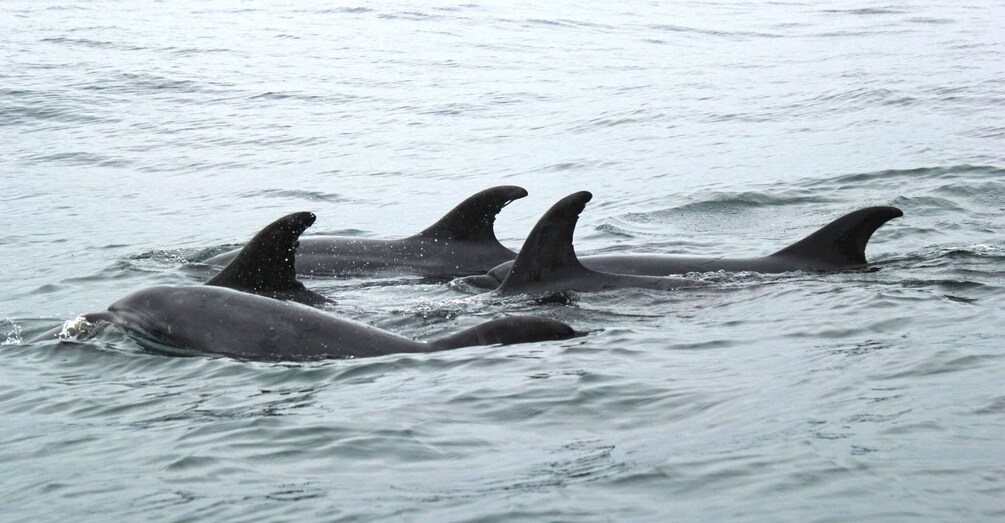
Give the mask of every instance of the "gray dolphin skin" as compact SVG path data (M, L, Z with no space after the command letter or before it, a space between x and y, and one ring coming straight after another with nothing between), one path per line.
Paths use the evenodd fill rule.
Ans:
M541 294L568 291L589 292L625 288L641 288L667 290L704 285L702 281L680 278L617 274L592 270L585 267L579 262L573 247L573 235L579 216L592 197L591 193L583 191L567 196L555 204L545 213L532 230L508 273L495 291L501 295L522 294Z
M865 251L866 245L875 231L888 221L903 215L902 210L888 206L877 206L860 209L842 216L796 243L767 256L744 258L705 257L649 254L604 255L584 256L579 259L583 266L591 270L630 275L663 276L709 271L776 273L795 271L839 271L868 267ZM492 269L486 274L459 278L458 282L481 289L497 289L509 273L514 262L506 262Z
M492 320L430 342L419 342L357 322L339 318L308 306L214 286L158 286L140 290L112 304L107 311L84 315L88 323L109 322L132 331L138 331L159 341L180 348L247 359L297 361L322 359L371 357L397 353L425 353L479 345L506 344L567 339L577 334L565 323L545 318L516 316ZM31 341L43 341L58 337L53 331Z
M483 272L501 263L515 258L516 254L502 245L496 238L493 227L497 214L508 204L527 195L527 190L516 186L498 186L476 193L462 202L430 227L411 237L391 240L330 236L310 236L301 238L296 260L296 272L301 275L326 276L353 276L391 274L404 274L438 278L449 278ZM204 262L211 265L227 265L237 254L236 250L210 258Z

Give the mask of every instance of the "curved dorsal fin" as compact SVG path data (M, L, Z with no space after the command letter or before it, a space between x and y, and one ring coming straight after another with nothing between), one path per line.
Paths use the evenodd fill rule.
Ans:
M496 216L504 207L513 201L527 196L527 190L517 186L497 186L477 193L464 200L434 224L415 236L433 239L478 242L487 242L498 244L493 227Z
M296 279L295 253L300 235L316 220L315 214L308 212L298 212L283 217L266 226L247 243L229 264L205 284L207 285L225 287L256 294L271 295L284 292L305 290L304 285Z
M775 253L770 256L788 257L809 260L836 267L847 267L867 264L865 253L866 244L877 229L888 221L903 215L902 210L889 206L879 206L864 208L847 214L837 219L801 240Z
M569 195L555 204L542 216L530 233L506 277L496 290L502 294L523 292L529 285L560 278L566 278L589 274L591 271L583 266L576 255L573 246L573 235L579 216L593 196L590 192L584 191Z

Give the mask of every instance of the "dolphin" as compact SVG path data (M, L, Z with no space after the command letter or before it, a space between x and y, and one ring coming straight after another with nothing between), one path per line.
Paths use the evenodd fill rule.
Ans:
M370 357L398 353L425 353L478 345L507 344L568 339L577 335L571 327L559 321L539 317L515 316L492 320L429 342L419 342L361 323L340 318L308 306L214 286L156 286L137 291L113 303L106 311L84 315L83 319L90 324L106 322L118 325L130 331L137 331L158 341L179 348L252 360L304 361L321 359ZM32 340L36 342L60 338L58 328Z
M856 210L835 220L799 241L767 256L743 258L705 257L649 254L592 255L578 258L584 267L592 270L631 275L664 276L716 271L739 272L779 273L793 271L835 271L865 268L868 264L865 254L865 247L874 232L888 221L904 215L900 209L888 206L876 206ZM454 282L482 289L496 289L506 278L515 263L506 261L484 274L460 278Z
M406 238L390 240L332 236L312 236L301 238L296 259L296 272L302 275L325 276L355 276L381 274L411 274L435 278L450 278L478 273L515 258L516 254L502 245L496 238L493 227L497 214L508 204L527 195L527 190L516 186L499 186L484 190L467 198L430 227L415 235ZM226 265L236 256L237 250L211 257L203 263L213 265Z
M279 300L296 302L311 306L320 306L331 301L324 296L309 290L296 278L295 259L299 236L316 221L316 216L310 212L297 212L279 218L262 229L242 248L226 267L204 284L208 286L226 288ZM62 326L39 336L37 340L59 337L63 330Z
M579 216L592 197L591 193L583 191L567 196L552 206L542 217L533 228L507 274L494 292L501 295L522 294L544 294L568 291L589 292L623 288L641 288L667 290L706 285L703 281L681 278L618 274L588 269L581 264L573 249L573 235Z

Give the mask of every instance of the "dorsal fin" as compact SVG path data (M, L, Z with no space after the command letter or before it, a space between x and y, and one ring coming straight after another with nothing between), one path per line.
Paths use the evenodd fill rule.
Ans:
M527 190L517 186L498 186L476 193L463 201L434 224L415 236L433 239L475 242L487 242L498 244L493 227L497 214L507 205L513 201L527 196Z
M501 294L520 293L532 285L540 282L586 275L592 272L581 264L575 253L573 246L573 235L579 216L593 196L590 192L583 191L569 195L552 206L537 223L530 233L506 277L497 289Z
M304 285L296 279L295 253L300 235L315 222L315 214L308 212L297 212L279 219L262 229L246 244L230 263L205 285L225 287L250 293L266 295L305 290Z
M825 264L836 268L866 265L865 249L868 242L875 231L889 220L903 215L902 210L889 206L878 206L861 209L842 216L801 240L771 255L772 256L797 258Z

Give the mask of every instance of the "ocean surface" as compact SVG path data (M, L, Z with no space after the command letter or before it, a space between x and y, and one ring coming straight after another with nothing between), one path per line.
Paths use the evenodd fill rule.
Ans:
M1003 521L1005 514L1005 8L1000 1L569 2L78 1L4 0L0 10L0 521L68 521ZM495 224L502 243L517 250L539 216L556 200L579 189L594 192L575 235L579 253L649 252L731 256L770 254L857 207L894 204L905 212L874 235L866 254L879 270L823 274L702 274L713 286L669 292L634 290L572 295L563 304L476 294L436 281L409 278L306 279L307 286L336 300L328 311L417 339L429 339L508 314L537 314L566 322L589 335L568 341L311 363L251 362L215 356L173 357L148 350L134 335L116 328L79 342L26 343L33 336L145 286L202 282L197 262L249 239L258 229L290 211L315 211L319 220L308 232L394 239L418 232L478 189L504 184L523 185L531 195L505 208Z

